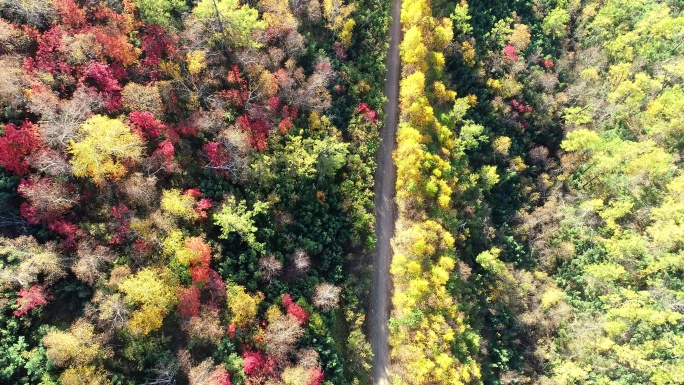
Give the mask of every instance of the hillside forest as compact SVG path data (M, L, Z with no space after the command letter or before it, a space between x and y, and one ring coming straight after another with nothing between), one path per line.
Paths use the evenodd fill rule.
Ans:
M390 41L390 0L0 0L0 384L83 385L312 385L581 384L660 385L684 383L684 5L680 0L393 0L401 5L401 40ZM396 183L388 314L389 378L372 378L371 315L381 311L370 300L375 249L374 189L378 174L390 172L376 167L379 146L393 146ZM398 44L401 71L398 95L383 95L390 44ZM384 128L385 106L398 103L399 126ZM396 130L396 143L381 142L381 130Z

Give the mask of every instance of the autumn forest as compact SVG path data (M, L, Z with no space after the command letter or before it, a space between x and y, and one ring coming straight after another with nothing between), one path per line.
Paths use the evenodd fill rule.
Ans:
M0 385L312 385L581 384L664 385L684 382L684 2L673 0L0 0ZM381 263L383 243L389 251L385 266Z

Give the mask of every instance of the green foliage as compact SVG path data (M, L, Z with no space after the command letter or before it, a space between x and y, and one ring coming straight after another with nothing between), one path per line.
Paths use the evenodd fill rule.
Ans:
M560 8L554 8L544 19L542 25L542 30L545 34L549 34L556 38L563 37L565 36L568 23L570 20L570 16L566 9Z
M183 12L187 9L186 0L134 0L137 6L142 20L148 23L158 25L167 29L170 26L174 16Z
M259 214L267 213L270 206L270 203L258 201L254 203L252 210L248 210L246 201L242 200L237 203L234 196L230 196L223 205L220 212L214 214L214 224L221 227L221 233L220 238L227 239L230 234L234 232L238 234L244 241L257 250L263 250L263 244L257 242L255 233L258 230L254 223L253 218Z
M217 33L213 37L218 40L224 40L226 44L236 48L245 47L258 47L259 45L253 38L254 33L265 28L267 24L263 21L259 20L258 11L252 8L248 5L241 5L238 0L200 0L192 12L199 20L216 24Z

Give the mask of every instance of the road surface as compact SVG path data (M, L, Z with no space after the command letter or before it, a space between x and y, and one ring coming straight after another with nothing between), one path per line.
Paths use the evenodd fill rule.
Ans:
M392 0L391 16L392 22L390 29L390 46L387 58L387 71L384 87L384 93L388 100L385 105L386 120L381 132L381 142L378 154L378 162L374 185L375 201L376 235L377 241L374 265L370 309L371 316L370 325L371 344L373 355L372 368L373 384L378 385L389 385L389 361L388 324L390 305L390 282L389 269L392 253L390 242L394 232L395 212L394 198L396 175L396 170L392 157L395 146L398 120L398 103L400 68L400 61L398 47L401 37L401 25L400 20L401 0Z

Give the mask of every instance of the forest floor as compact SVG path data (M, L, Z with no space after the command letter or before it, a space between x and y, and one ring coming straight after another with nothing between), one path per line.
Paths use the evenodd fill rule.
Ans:
M372 368L373 384L378 385L389 385L389 351L388 330L390 283L389 269L392 253L390 242L394 232L395 214L394 195L395 191L396 169L392 157L396 142L396 133L398 122L398 105L400 66L401 66L398 47L401 37L401 25L400 20L401 0L393 0L391 10L392 24L390 28L390 46L387 58L387 70L384 87L384 93L387 99L384 109L386 116L385 124L381 132L381 142L378 154L378 162L374 185L375 201L376 234L377 242L374 263L373 280L370 309L371 316L370 325L371 344L373 355Z

